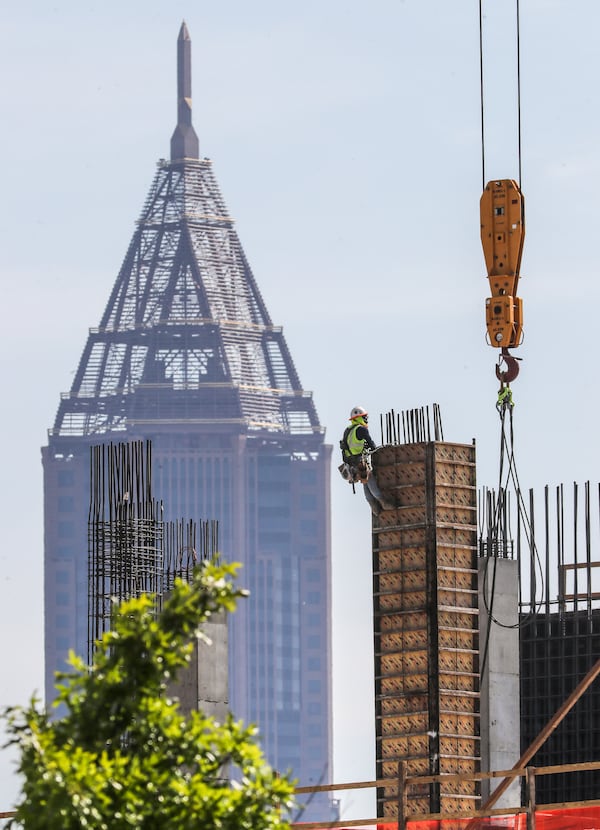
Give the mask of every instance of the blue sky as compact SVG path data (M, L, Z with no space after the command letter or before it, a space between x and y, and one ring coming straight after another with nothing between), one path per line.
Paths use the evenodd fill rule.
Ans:
M107 2L24 0L5 9L0 31L2 199L0 203L0 274L4 312L1 355L3 384L2 434L9 434L0 475L4 541L0 550L0 705L23 702L42 685L43 547L40 449L54 418L60 392L68 391L90 326L97 325L152 180L157 159L167 156L176 113L175 80L176 37L184 18L193 42L193 112L202 154L212 158L219 184L272 317L284 330L304 387L312 390L329 441L336 445L351 406L361 404L378 420L378 413L440 403L447 441L477 442L479 483L493 485L497 476L499 432L496 410L495 352L484 343L486 282L479 236L479 200L482 185L479 92L478 11L476 0L375 0L368 7L354 0L192 2L188 0ZM594 0L521 0L523 184L528 218L520 288L526 320L521 375L514 384L516 457L523 487L598 478L596 367L599 281L596 189L600 183L598 104L600 5ZM374 774L369 510L335 473L333 480L335 781L370 779ZM487 179L517 177L514 1L485 0ZM9 807L16 789L9 753L0 753L0 810ZM365 800L359 795L344 797L344 815L360 817Z

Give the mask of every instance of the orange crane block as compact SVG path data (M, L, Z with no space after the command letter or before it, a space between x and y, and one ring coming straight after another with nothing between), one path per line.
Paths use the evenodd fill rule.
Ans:
M517 183L510 179L490 181L483 192L480 203L481 239L492 296L486 300L486 323L490 344L496 348L517 347L522 341L522 300L516 296L525 234L524 207L524 198Z

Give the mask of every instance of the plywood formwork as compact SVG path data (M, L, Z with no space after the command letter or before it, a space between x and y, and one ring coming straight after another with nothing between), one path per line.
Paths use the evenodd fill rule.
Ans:
M376 736L377 778L397 777L399 760L406 761L408 776L479 772L479 729L478 600L475 446L434 441L381 447L373 456L375 473L386 500L396 505L373 520L373 551ZM407 813L469 811L479 807L478 783L470 781L411 787ZM392 786L378 791L378 817L397 818L397 789Z

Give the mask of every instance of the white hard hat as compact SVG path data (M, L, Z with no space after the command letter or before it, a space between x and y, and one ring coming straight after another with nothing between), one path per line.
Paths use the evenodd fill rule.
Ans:
M367 417L368 415L367 410L359 406L355 406L351 411L349 418L351 420L361 417Z

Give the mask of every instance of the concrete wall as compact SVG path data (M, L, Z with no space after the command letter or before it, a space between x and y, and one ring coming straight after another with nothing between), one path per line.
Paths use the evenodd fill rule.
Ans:
M212 616L208 622L204 623L201 630L211 641L210 645L198 637L194 643L194 647L189 666L181 672L176 682L169 685L169 695L179 698L182 712L187 714L194 709L199 709L207 715L212 716L219 722L224 722L229 711L228 672L228 639L226 614L224 612Z
M483 672L481 680L480 695L481 761L482 771L503 770L511 769L520 758L520 714L519 665L518 596L518 563L513 560L498 558L483 558L479 560L480 636L480 668ZM520 806L520 778L516 778L508 789L499 799L494 808ZM483 801L496 788L502 779L482 782ZM486 655L486 640L489 625L490 629ZM490 621L490 611L492 617L502 625Z

